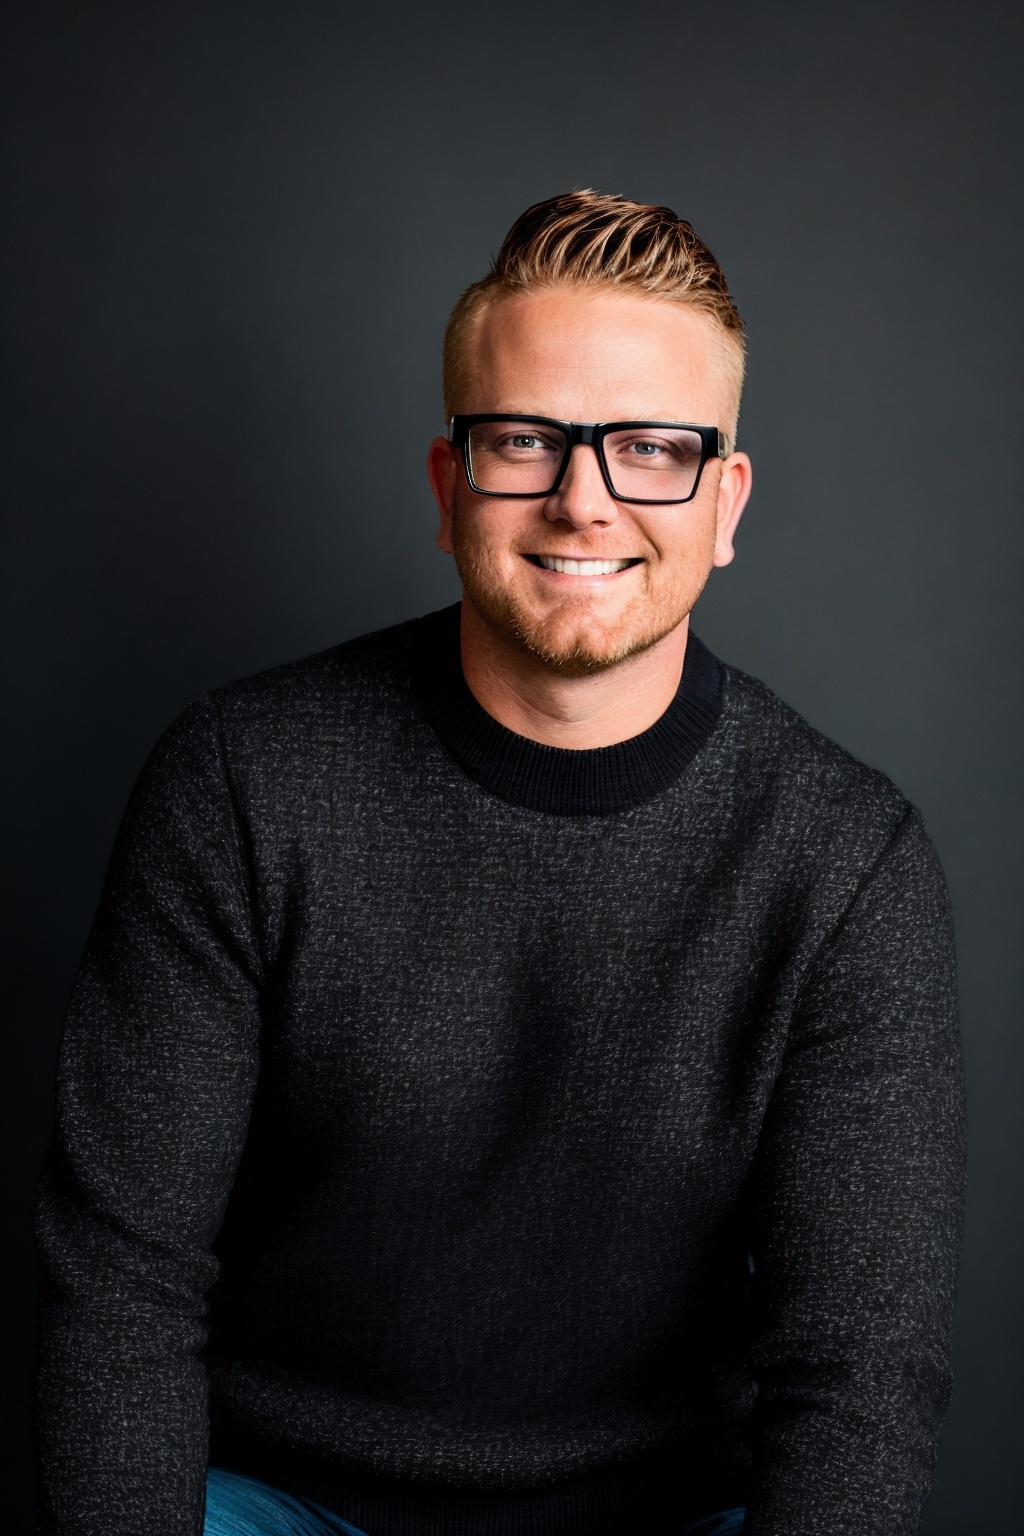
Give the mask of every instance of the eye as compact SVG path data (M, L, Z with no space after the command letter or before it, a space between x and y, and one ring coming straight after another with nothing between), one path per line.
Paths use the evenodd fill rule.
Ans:
M625 432L613 434L606 439L606 453L625 469L644 469L669 470L691 465L699 460L701 448L700 436L688 430L670 430L665 432L629 434Z
M546 436L535 430L525 428L518 430L507 430L495 433L489 445L491 451L510 459L520 459L527 458L532 460L560 452L560 445L553 442Z
M618 441L610 445L614 453L621 458L631 458L649 464L658 459L674 455L676 449L674 444L663 440L647 437L637 437Z

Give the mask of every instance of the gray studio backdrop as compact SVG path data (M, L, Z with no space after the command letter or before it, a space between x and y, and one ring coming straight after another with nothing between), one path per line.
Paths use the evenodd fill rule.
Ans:
M59 1021L123 802L148 747L188 700L206 687L452 601L458 589L435 533L421 461L440 420L439 351L445 314L461 287L481 274L511 220L528 202L578 184L668 203L689 217L723 262L749 328L750 376L740 433L757 475L733 567L713 576L694 627L725 658L759 675L820 728L893 777L921 808L948 872L956 912L972 1116L971 1200L956 1351L958 1385L925 1529L932 1536L1015 1531L1022 1493L1021 1307L1021 730L1020 37L1014 8L977 4L540 5L352 8L298 4L27 7L8 47L13 189L5 488L10 544L3 568L11 666L4 694L11 889L6 1082L9 1410L5 1530L24 1526L28 1336L33 1280L26 1214L46 1135Z

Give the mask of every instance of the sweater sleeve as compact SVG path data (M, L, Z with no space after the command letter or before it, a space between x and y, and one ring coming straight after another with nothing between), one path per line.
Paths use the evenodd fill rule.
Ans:
M752 1373L759 1389L754 1416L754 1483L745 1532L752 1536L911 1536L918 1528L933 1469L937 1433L952 1389L948 1357L962 1211L964 1136L961 1065L951 922L942 872L916 812L910 811L814 962L800 996L789 1048L773 1091L754 1180Z
M37 1368L38 1530L49 1536L195 1536L202 1529L207 1449L206 1380L200 1355L206 1335L204 1294L217 1276L212 1250L243 1145L258 1066L260 962L251 919L239 830L223 765L214 703L205 697L189 707L159 742L140 776L120 827L95 922L73 987L58 1070L56 1129L37 1198L37 1234L43 1270Z

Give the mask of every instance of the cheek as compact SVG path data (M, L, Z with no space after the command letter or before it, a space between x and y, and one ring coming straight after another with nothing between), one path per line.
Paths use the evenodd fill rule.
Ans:
M484 524L479 509L470 493L459 491L454 498L451 516L451 528L453 540L457 547L469 548L479 542Z
M515 552L520 546L517 541L520 520L509 503L504 506L490 499L473 497L471 492L456 498L452 515L452 538L455 549L471 553L478 562L483 561L489 565L510 564L518 558Z
M687 584L696 576L705 579L712 565L716 539L716 525L713 514L695 519L688 516L686 522L675 528L653 531L651 541L657 549L659 557L656 568L667 580ZM678 512L689 515L691 509L684 505Z

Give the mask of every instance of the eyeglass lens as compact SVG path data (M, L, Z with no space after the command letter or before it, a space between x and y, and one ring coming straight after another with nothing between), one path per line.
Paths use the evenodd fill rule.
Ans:
M616 494L628 499L674 501L687 499L693 491L702 459L701 435L688 429L658 426L629 427L605 434L602 444L609 480ZM567 437L562 430L540 423L497 421L473 424L468 431L469 453L473 480L480 490L499 494L542 495L549 493L557 480L566 451Z

